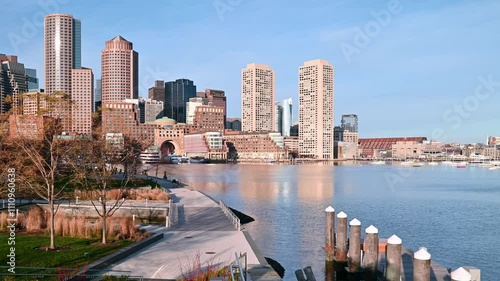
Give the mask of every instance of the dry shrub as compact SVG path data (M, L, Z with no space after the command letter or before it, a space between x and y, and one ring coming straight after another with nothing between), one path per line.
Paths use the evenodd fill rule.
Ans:
M101 237L102 231L102 224L100 220L99 220L93 224L93 227L91 237L93 238L97 238Z
M87 237L86 232L86 228L85 217L81 215L80 215L75 219L76 227L77 231L76 236L81 238L85 238Z
M122 190L118 189L113 189L106 192L106 198L109 200L118 200L122 198L123 197L123 193Z
M57 235L62 236L63 234L63 226L64 216L60 214L56 214L55 218L54 219L54 234Z
M122 217L121 219L120 217L120 222L121 234L125 237L129 237L130 233L130 227L132 223L132 218L128 217Z
M6 228L7 224L7 213L5 212L1 212L0 215L0 229L2 229Z
M69 235L72 237L77 237L78 230L77 229L77 221L76 217L72 217L70 221L69 219Z
M39 231L46 228L47 227L46 223L45 212L40 206L36 205L33 205L27 212L26 225L26 229L28 232L33 231Z
M69 218L68 218L63 215L61 216L63 217L62 224L62 235L65 236L70 236L70 222Z
M19 229L26 229L26 220L27 222L26 215L23 213L18 213L16 223L16 228Z

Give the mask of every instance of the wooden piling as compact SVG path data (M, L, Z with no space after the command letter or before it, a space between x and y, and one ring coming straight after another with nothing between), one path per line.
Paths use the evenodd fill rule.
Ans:
M336 247L335 251L336 255L336 261L338 262L342 262L347 260L347 216L344 212L340 212L337 216L337 228Z
M325 247L326 261L334 261L335 241L335 211L333 207L329 206L329 207L325 209L326 217L326 228L325 243Z
M349 272L357 272L361 270L361 223L358 219L353 219L350 223L350 228L349 249L348 268Z
M428 253L427 248L421 247L418 251L414 253L413 264L413 281L430 281L431 261L431 255L432 254Z
M386 255L386 261L387 263L386 268L386 272L385 281L400 281L401 275L401 268L402 258L401 254L402 250L402 241L397 235L393 235L387 240Z
M378 255L379 251L378 250L379 246L378 229L371 224L365 231L366 235L364 243L365 253L364 252L363 264L366 274L366 280L375 280L377 272L378 260Z
M451 272L451 280L454 281L471 281L472 279L472 275L467 270L462 267L459 268Z

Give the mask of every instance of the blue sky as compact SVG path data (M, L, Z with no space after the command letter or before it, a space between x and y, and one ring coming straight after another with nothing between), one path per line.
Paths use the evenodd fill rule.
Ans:
M241 110L241 69L253 62L268 64L275 70L277 99L293 98L296 114L298 105L298 69L304 61L321 58L329 61L335 68L335 123L339 125L341 114L358 113L360 137L425 136L447 142L484 142L487 135L500 135L500 16L500 1L437 1L425 0L373 1L315 0L306 1L286 0L196 0L132 1L3 0L0 16L0 53L16 54L27 67L36 68L43 82L43 35L42 16L48 12L69 13L82 20L82 65L92 68L96 77L100 77L100 53L106 41L119 35L134 43L134 49L139 52L140 68L140 95L145 97L154 80L193 79L199 90L206 88L224 89L228 97L228 116L239 117Z

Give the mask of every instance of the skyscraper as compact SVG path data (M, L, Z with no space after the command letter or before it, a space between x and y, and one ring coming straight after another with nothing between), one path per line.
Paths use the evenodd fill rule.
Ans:
M126 99L138 99L138 53L133 50L133 44L120 36L117 36L111 40L110 40L105 43L105 48L102 52L102 102L103 104L111 102L121 102Z
M246 68L242 70L242 131L276 131L275 112L275 73L268 65L258 64L252 63L254 64L248 64Z
M28 90L31 91L38 90L40 89L39 85L39 81L37 77L37 74L36 69L33 69L27 68L25 69L28 81Z
M356 133L358 132L358 119L357 115L353 114L349 114L345 115L342 115L341 124L342 129L345 130Z
M188 79L177 79L176 81L172 81L165 83L165 109L164 116L171 118L175 120L179 123L186 123L186 104L190 98L196 97L196 85L194 85L194 82Z
M81 21L73 19L72 15L66 14L50 14L45 16L44 27L44 55L45 87L45 92L51 94L56 91L61 91L67 94L71 94L71 69L81 67Z
M94 76L91 69L82 67L81 69L72 69L72 86L71 84L72 91L71 95L72 105L72 132L79 134L85 134L90 135L92 130L92 116L94 89Z
M165 103L165 82L162 80L156 80L155 83L154 87L149 88L148 91L148 96L149 98L157 101L163 101L161 102Z
M11 108L11 104L8 100L10 96L11 102L14 102L15 97L16 97L20 94L28 92L28 81L25 69L23 64L17 62L17 56L8 56L0 53L0 113L4 113L8 112Z
M227 114L227 101L224 90L205 89L205 96L208 100L211 105L218 107L222 107L224 111L224 126L225 126Z
M293 116L292 115L292 100L293 99L290 98L276 102L276 121L277 131L283 136L290 136L290 128L291 130Z
M320 159L334 159L334 68L325 60L314 60L305 62L303 66L299 68L299 152L301 156Z

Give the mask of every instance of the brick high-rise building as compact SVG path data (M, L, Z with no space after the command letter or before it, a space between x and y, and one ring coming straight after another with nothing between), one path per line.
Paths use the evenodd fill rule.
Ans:
M138 53L133 50L133 44L120 36L117 36L111 40L110 40L105 43L105 48L102 52L102 103L121 102L126 99L138 99Z
M306 62L299 69L299 153L301 156L319 159L334 159L334 67L324 60L315 60Z
M276 131L275 112L275 73L268 65L258 64L252 63L254 64L248 64L246 68L242 70L242 131L250 131L254 132L265 131Z
M149 99L155 100L158 101L163 101L161 102L165 103L165 82L162 80L156 80L155 83L154 87L149 88L148 91L148 95Z
M214 106L223 108L224 112L224 127L225 125L227 113L227 99L223 90L205 89L205 98L207 98L209 103Z
M73 133L90 135L92 130L92 112L93 106L94 84L94 76L92 70L88 68L72 69L72 86L71 84L72 91L71 95L72 103L72 131Z

